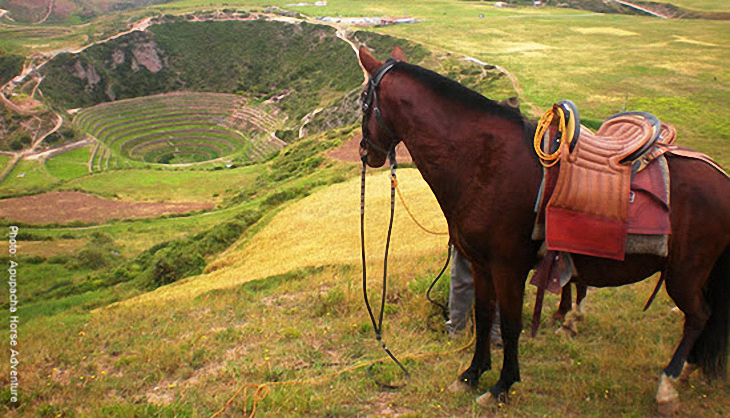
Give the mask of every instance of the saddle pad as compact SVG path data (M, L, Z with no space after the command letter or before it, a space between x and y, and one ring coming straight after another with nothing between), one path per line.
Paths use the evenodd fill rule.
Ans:
M667 235L671 233L671 227L669 215L670 204L669 183L669 170L666 160L662 155L641 171L637 173L631 183L631 193L628 211L628 233L646 235Z

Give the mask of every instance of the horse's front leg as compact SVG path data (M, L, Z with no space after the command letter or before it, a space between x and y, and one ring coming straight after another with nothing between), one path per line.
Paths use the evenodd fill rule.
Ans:
M522 331L522 308L524 293L525 280L527 272L516 271L510 267L500 268L494 268L493 281L498 302L500 309L502 337L503 341L504 353L503 365L499 380L490 388L488 392L478 398L477 402L483 406L488 406L503 400L513 384L520 381L520 375L518 355L519 338Z
M475 315L476 341L474 355L470 365L449 388L452 392L462 391L476 388L480 377L484 372L491 369L490 337L489 336L496 306L496 299L492 279L487 269L472 263L475 297Z

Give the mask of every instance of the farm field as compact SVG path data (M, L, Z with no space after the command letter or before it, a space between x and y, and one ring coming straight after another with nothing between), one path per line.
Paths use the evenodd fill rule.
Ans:
M471 332L449 340L437 310L424 295L444 262L448 237L426 234L413 223L400 201L396 205L383 339L412 374L407 381L389 360L367 371L369 363L384 359L363 304L359 232L359 104L339 99L361 74L349 45L306 46L297 26L278 32L261 21L259 27L283 45L290 34L302 51L287 50L287 59L302 65L281 76L270 66L244 80L227 79L227 92L188 91L136 97L80 109L73 120L74 126L98 139L95 144L38 160L22 160L0 185L0 221L6 229L18 221L21 361L21 403L10 402L8 360L0 364L0 416L184 416L247 416L255 410L257 416L656 416L656 381L680 338L683 319L663 288L648 312L641 311L659 277L621 288L589 289L579 334L572 339L556 335L550 317L558 298L548 293L538 337L520 337L521 382L515 385L506 402L484 411L473 400L497 381L503 352L493 350L493 370L484 373L477 392L452 394L447 388L472 359ZM259 13L271 4L303 15L290 17L266 12L283 20L316 22L316 17L410 16L419 23L380 27L337 27L353 41L366 43L384 60L393 42L403 45L411 62L442 72L496 100L518 94L522 112L534 117L560 99L572 99L589 127L620 110L646 110L676 125L679 144L705 152L726 168L730 167L730 27L726 21L669 20L547 7L496 8L493 3L443 0L358 2L329 0L325 7L289 6L283 1L234 0L214 1L185 0L100 16L83 25L0 26L0 48L26 53L78 46L114 35L147 16L233 9ZM390 197L388 171L367 169L366 224L368 291L378 306ZM730 416L730 387L725 381L709 384L698 374L680 386L680 416ZM399 187L413 215L428 228L445 232L447 224L429 188L411 162L400 158ZM159 35L175 39L173 28L185 31L187 41L215 33L220 39L204 38L218 50L249 45L221 34L235 26L180 23L153 26ZM324 114L347 123L319 123L323 130L298 138L303 118ZM686 8L711 12L730 11L723 1L666 0ZM535 295L534 286L527 286L522 322L529 326ZM75 197L64 204L95 215L71 219L55 196ZM185 63L203 62L200 45L179 44L177 52L196 51ZM319 42L330 42L335 29L305 28ZM441 279L432 295L441 302L448 298L448 277ZM133 42L150 42L139 34L113 44L134 52ZM88 56L103 62L114 49L88 49ZM383 381L406 385L398 390L379 389L369 374ZM268 85L260 80L298 79L296 86ZM269 50L248 38L252 50L271 57ZM0 302L0 322L7 323L8 302ZM335 63L328 54L342 50L348 53ZM0 250L7 265L8 241L2 240ZM188 208L175 213L161 212L163 206ZM287 144L273 140L275 131Z
M161 203L119 202L107 200L77 192L51 192L39 195L5 199L0 202L0 216L9 220L32 224L68 223L75 222L95 223L118 219L142 218L188 212L212 208L214 203L201 204Z
M250 188L261 171L261 166L255 166L211 171L205 170L159 170L131 169L120 172L110 171L70 181L63 185L62 189L82 190L86 192L106 196L116 196L125 200L140 201L175 202L220 202L224 197L233 195L237 191Z
M110 158L117 161L119 156L138 162L165 164L178 164L202 162L230 156L247 163L263 159L272 152L283 146L283 142L269 139L277 121L263 112L247 109L236 95L189 93L176 93L106 103L82 110L73 121L82 129L104 143L104 148L96 150L95 160L97 169L106 169ZM235 125L241 114L247 115L248 131L244 134L237 129L244 127Z
M50 175L61 180L71 180L85 175L89 173L88 163L90 158L91 147L87 146L60 154L49 159L45 162L45 166Z

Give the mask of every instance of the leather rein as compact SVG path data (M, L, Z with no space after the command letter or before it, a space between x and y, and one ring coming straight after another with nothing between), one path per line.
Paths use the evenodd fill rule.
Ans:
M382 339L382 328L385 306L387 287L387 270L389 249L393 225L395 202L395 188L397 180L395 172L397 165L395 157L395 147L399 141L394 132L385 125L379 106L377 92L380 82L388 71L393 68L397 61L391 58L369 78L367 93L363 96L362 110L363 114L362 127L363 138L360 144L362 165L361 186L361 214L360 221L362 269L363 273L363 292L365 304L376 335L376 339L381 345L386 354L394 361L403 372L408 379L410 373L392 353ZM391 173L391 202L390 217L385 249L381 299L379 315L377 321L369 301L367 287L367 277L365 243L365 186L367 151L368 146L387 155L390 163ZM373 143L370 138L370 134L367 124L372 111L380 128L393 138L391 146L387 150ZM401 387L380 382L373 377L376 383L383 388L396 389ZM372 376L371 368L367 371Z

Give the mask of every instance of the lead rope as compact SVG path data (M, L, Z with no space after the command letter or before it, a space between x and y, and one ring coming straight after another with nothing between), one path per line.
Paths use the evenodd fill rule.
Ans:
M387 269L389 248L393 225L395 202L395 186L397 182L396 173L397 164L395 160L395 150L388 153L390 163L391 173L391 201L390 218L384 257L383 279L380 311L378 320L376 321L368 298L367 285L366 255L365 250L365 230L364 226L365 214L365 183L366 165L363 161L361 180L361 252L363 271L363 291L364 299L368 313L374 328L376 339L386 353L396 364L403 372L406 378L410 378L410 373L392 353L383 340L382 335L382 327L387 289ZM376 363L373 363L368 369L368 373L374 380L378 386L389 389L397 389L405 386L405 384L398 386L385 383L379 381L372 375L372 369Z
M428 301L440 309L442 318L447 321L449 320L449 310L447 306L431 298L431 292L446 270L448 266L451 259L452 253L452 245L449 243L448 248L447 257L444 265L440 272L430 285L426 293L426 297Z

